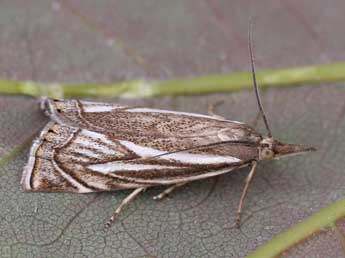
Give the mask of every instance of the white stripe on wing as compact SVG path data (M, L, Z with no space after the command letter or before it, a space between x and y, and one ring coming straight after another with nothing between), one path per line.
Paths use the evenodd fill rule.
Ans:
M117 161L113 162L110 162L101 164L97 164L89 165L88 168L94 171L101 172L99 173L107 174L111 172L122 171L129 171L127 170L136 171L144 170L161 169L175 169L178 167L160 165L140 164L130 164Z
M169 154L159 157L159 159L174 160L182 163L193 164L209 164L228 163L232 163L242 161L236 157L228 156L220 156L212 155L198 154L194 154L186 152L179 152L177 153L173 153ZM147 158L167 153L167 152L162 151L155 149L138 145L128 141L118 141L127 148L143 158Z
M113 108L112 106L102 105L83 105L83 111L86 112L90 113L91 112L110 112L114 109Z

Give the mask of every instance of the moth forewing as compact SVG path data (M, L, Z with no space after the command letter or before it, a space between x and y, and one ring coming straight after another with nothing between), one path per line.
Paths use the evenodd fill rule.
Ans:
M49 122L31 148L29 162L23 173L23 186L25 190L38 191L66 191L82 193L96 191L110 191L148 186L176 184L205 178L225 173L240 167L247 166L251 160L258 158L256 145L216 146L208 149L178 152L177 146L169 143L175 140L168 137L164 138L166 146L160 145L160 138L150 138L151 142L143 141L144 136L133 139L123 134L101 133L54 122ZM189 146L193 147L193 138L188 138ZM213 138L203 142L212 142ZM231 157L228 153L233 153Z
M142 108L134 108L123 106L92 102L94 107L98 107L93 109L85 108L90 106L89 102L74 100L54 100L45 98L43 101L45 107L44 111L49 114L50 118L58 123L88 129L94 131L104 132L121 133L128 135L139 136L143 135L153 137L187 138L188 137L216 137L216 141L223 140L245 140L250 136L252 141L256 141L261 137L256 131L244 123L222 119L218 117L192 113L156 109Z

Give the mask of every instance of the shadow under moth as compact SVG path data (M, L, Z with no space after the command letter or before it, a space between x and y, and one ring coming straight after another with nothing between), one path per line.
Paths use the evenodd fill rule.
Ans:
M106 224L108 228L121 210L140 193L149 187L167 185L166 189L153 199L161 199L178 187L190 182L227 173L236 169L249 166L251 169L245 183L238 206L236 224L240 226L240 217L245 197L250 183L255 173L258 161L275 159L289 155L314 151L316 148L292 144L284 144L273 138L262 106L256 81L251 41L249 36L249 47L254 87L258 103L268 134L263 136L250 126L240 122L231 121L216 115L206 115L146 108L138 108L112 104L73 100L61 100L42 98L41 107L51 120L43 129L38 138L33 141L28 161L23 173L22 184L25 191L72 192L81 193L135 189L122 202Z

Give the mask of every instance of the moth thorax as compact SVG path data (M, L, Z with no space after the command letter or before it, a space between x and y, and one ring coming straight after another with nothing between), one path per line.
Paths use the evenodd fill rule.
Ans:
M275 155L273 150L273 146L274 140L273 138L264 138L264 139L260 141L259 152L259 159L262 160L269 160L273 159Z

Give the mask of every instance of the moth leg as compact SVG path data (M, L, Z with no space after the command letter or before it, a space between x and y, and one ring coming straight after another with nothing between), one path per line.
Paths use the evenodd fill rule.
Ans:
M240 227L241 215L242 210L244 202L249 186L254 176L256 171L257 163L255 160L252 164L252 166L250 172L247 177L245 181L245 185L242 192L237 212L236 225L238 227Z
M225 101L223 100L218 100L218 101L211 103L208 104L208 113L209 115L214 117L217 118L221 119L225 119L224 117L220 116L215 113L215 108L220 105Z
M146 189L147 188L141 187L143 188L138 188L136 189L124 199L107 222L106 221L105 227L108 228L109 228L116 218L118 214L122 211L122 209L126 206L140 193Z
M250 125L254 128L256 128L260 117L261 117L261 113L259 112L258 111L255 117L251 123L250 121Z
M170 186L172 187L169 187L159 194L153 197L154 200L160 200L167 196L168 195L172 192L177 188L182 186L186 184L188 182L182 182L184 183L180 183Z

